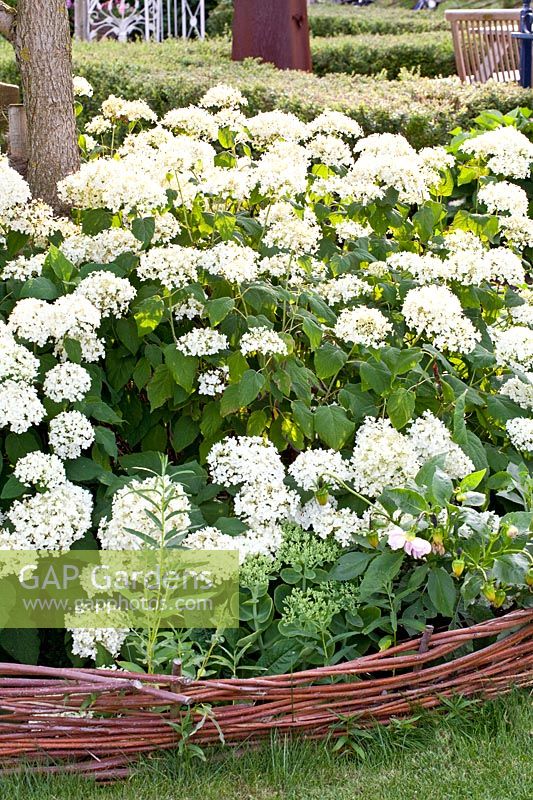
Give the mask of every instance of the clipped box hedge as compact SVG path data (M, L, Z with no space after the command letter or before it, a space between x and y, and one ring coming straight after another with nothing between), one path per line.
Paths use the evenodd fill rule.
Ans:
M311 41L314 73L324 75L329 73L344 72L351 74L370 75L376 74L384 70L388 78L396 78L403 69L414 69L424 76L432 77L454 75L456 70L452 39L449 31L440 31L431 33L392 35L378 35L338 36L330 38L316 38Z
M100 102L113 92L131 99L145 98L159 115L171 108L195 103L208 88L218 82L230 83L242 90L249 102L249 113L278 108L296 113L304 119L311 119L326 106L343 110L360 123L366 132L401 132L417 147L447 142L449 130L458 125L467 126L483 109L497 109L505 112L517 106L533 104L533 92L514 85L490 83L483 86L462 86L456 78L434 79L403 75L403 79L391 81L382 78L333 74L324 77L298 72L288 73L252 60L235 64L229 60L229 43L224 40L197 42L169 40L160 45L141 42L126 44L109 41L91 44L74 44L75 73L85 76L94 85L95 93L88 107L88 112L95 112ZM17 71L9 44L0 44L0 81L18 82Z
M505 8L519 6L518 0L447 0L441 3L436 10L428 12L413 12L414 0L375 0L372 5L364 7L347 6L330 3L319 2L308 7L309 24L312 36L327 37L360 34L364 33L397 35L407 33L416 33L449 30L449 25L444 16L445 10L453 8ZM207 23L207 33L212 36L223 35L231 30L233 10L233 0L219 0L218 4L210 11Z
M438 30L447 30L449 26L441 11L429 14L413 13L411 9L403 7L376 5L362 8L332 4L316 4L308 7L309 24L312 35L318 37L330 37L342 35L355 35L364 33L379 34L399 34L411 32L426 32ZM222 0L210 13L207 22L207 33L212 36L224 35L231 29L233 12L233 0Z

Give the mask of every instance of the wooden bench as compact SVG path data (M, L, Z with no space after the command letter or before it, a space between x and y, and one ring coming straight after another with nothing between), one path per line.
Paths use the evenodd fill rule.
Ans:
M19 87L15 85L0 83L0 131L3 131L7 129L7 109L9 105L15 105L20 103L20 94Z
M517 40L512 37L512 33L519 32L520 8L515 9L502 9L450 10L445 12L445 18L451 25L457 71L461 81L469 83L483 83L491 79L501 82L519 81L520 46Z

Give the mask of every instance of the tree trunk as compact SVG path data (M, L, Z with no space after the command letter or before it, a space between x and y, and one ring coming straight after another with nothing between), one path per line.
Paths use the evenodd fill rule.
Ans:
M13 43L21 76L27 119L29 142L28 181L34 197L43 199L59 211L60 206L57 195L57 182L80 167L73 102L72 67L70 32L65 0L18 0L16 18L10 39Z

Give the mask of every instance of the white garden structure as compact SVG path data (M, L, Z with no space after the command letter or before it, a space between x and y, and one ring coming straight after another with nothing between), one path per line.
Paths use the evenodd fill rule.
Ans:
M86 41L109 37L124 42L132 38L161 41L165 38L177 37L186 38L205 38L205 0L74 0L75 20L75 34L78 39Z

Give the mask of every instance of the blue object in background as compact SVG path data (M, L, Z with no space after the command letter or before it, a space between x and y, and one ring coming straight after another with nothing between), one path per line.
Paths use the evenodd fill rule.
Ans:
M532 63L533 27L533 11L531 8L531 0L524 0L520 16L520 33L515 33L511 35L520 41L520 83L523 88L530 88L532 84Z

